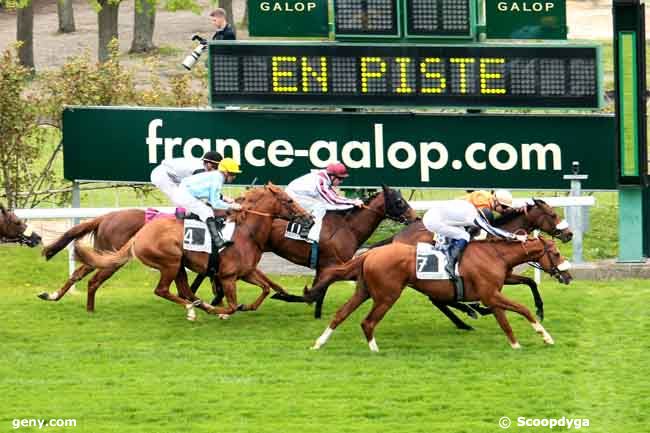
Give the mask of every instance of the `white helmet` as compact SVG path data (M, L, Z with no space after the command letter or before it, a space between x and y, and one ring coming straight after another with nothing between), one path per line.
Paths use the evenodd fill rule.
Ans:
M504 206L511 207L512 207L513 203L513 198L511 193L507 190L503 189L499 189L494 192L494 197L497 202L498 203Z

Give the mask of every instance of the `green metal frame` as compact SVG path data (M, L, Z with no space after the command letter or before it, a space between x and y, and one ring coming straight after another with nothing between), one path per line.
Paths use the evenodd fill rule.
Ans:
M619 114L622 127L619 132L620 136L620 171L622 176L639 176L638 141L637 103L637 91L636 87L637 79L636 64L637 60L636 45L636 32L622 31L619 34L618 54L619 70L619 86L620 99ZM625 55L631 55L629 61L625 60Z

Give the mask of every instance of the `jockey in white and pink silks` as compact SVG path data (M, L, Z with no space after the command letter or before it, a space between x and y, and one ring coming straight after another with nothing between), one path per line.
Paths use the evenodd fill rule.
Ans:
M350 199L340 196L334 188L340 185L344 178L348 177L347 168L341 163L333 163L328 165L325 170L315 170L290 182L285 191L306 210L310 212L314 218L314 224L311 228L307 237L314 242L318 242L324 216L328 210L347 210L354 206L363 207L363 201L358 199Z

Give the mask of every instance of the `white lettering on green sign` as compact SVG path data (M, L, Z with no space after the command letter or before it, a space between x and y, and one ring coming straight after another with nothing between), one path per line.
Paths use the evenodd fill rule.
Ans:
M268 2L264 1L260 3L260 10L264 12L310 12L316 8L316 2Z
M550 2L525 2L527 1L519 2L516 1L511 3L507 2L497 2L497 9L502 12L548 12L554 8L554 4Z
M315 137L307 148L299 148L285 138L278 137L272 140L254 138L242 143L236 138L228 137L210 139L197 137L184 139L180 137L160 137L158 129L163 127L163 122L160 118L149 121L145 142L148 147L148 160L151 165L159 163L158 148L162 146L164 158L170 158L179 152L174 152L175 147L181 148L184 158L214 150L255 167L263 167L268 164L280 168L290 167L296 158L308 158L311 166L322 168L331 162L340 161L350 168L370 168L383 169L387 164L392 168L406 170L418 164L421 182L430 182L432 171L445 169L449 164L453 170L460 170L464 167L477 171L492 169L507 171L515 169L560 172L562 168L562 150L558 144L551 142L547 143L525 142L514 144L503 142L489 144L482 142L468 143L464 150L449 146L430 137L422 137L421 141L414 143L403 141L385 142L383 124L375 122L371 137L352 137L350 141L339 142L328 137ZM196 146L200 152L193 151Z

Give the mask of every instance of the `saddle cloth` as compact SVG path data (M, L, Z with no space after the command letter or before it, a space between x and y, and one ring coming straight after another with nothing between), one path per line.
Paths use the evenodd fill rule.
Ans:
M189 251L211 253L212 251L212 240L208 229L204 222L194 219L184 219L184 228L183 249ZM226 221L224 227L221 231L222 236L225 241L231 241L235 228L235 221Z
M314 241L308 238L301 236L302 226L301 224L294 222L289 222L285 231L284 237L290 239L309 243L313 243Z
M447 255L445 251L447 247L446 243L441 242L434 245L427 243L418 243L416 249L416 278L424 280L449 280L450 276L445 269L447 262ZM458 274L458 262L455 270Z

